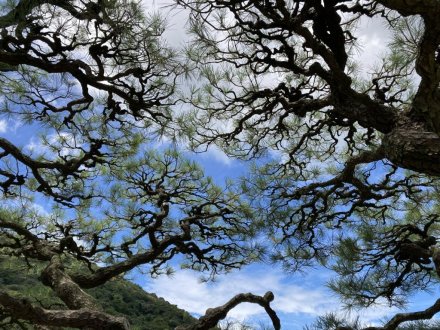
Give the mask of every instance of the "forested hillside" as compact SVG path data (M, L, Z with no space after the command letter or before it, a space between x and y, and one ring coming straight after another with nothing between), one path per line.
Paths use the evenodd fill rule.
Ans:
M87 291L100 302L106 312L115 315L122 315L127 317L131 321L132 329L141 330L158 330L173 329L179 325L190 324L196 320L188 313L167 302L163 298L159 298L154 294L147 293L141 287L121 278L119 278L108 282L102 286L88 290ZM43 285L38 279L38 275L34 268L30 270L25 263L12 258L0 257L0 286L15 296L26 297L36 303L40 303L45 308L54 308L59 309L63 307L62 303L55 295L51 289ZM3 325L3 329L16 329L8 323L7 325Z

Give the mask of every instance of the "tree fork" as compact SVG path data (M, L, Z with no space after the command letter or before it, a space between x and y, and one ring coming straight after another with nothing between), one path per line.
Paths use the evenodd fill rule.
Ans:
M64 271L62 263L59 256L55 255L48 266L43 271L41 276L43 284L44 284L52 288L60 299L71 309L77 309L86 308L92 310L101 310L101 308L92 297L82 290L79 285L74 282Z

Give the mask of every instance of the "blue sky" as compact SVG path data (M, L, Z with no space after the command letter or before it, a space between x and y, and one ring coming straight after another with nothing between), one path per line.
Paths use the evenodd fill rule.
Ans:
M325 283L335 274L321 267L305 269L303 273L287 274L277 265L258 264L249 266L227 275L219 276L215 282L210 283L199 282L200 274L195 273L188 270L178 271L171 277L163 277L153 280L138 277L134 280L148 291L154 292L187 311L197 314L203 314L206 308L223 304L235 294L241 292L252 292L256 294L263 294L270 289L276 296L273 305L279 314L284 329L301 329L304 325L312 323L315 318L328 312L337 312L345 316L360 316L362 321L368 324L377 324L399 311L395 308L390 308L385 304L366 310L348 312L344 310L341 302L335 294L325 287ZM360 72L368 73L372 67L379 64L382 57L386 51L390 35L381 20L369 20L362 21L358 35L360 47L357 57L357 61L360 65ZM218 180L222 180L226 177L234 177L246 171L246 167L235 160L230 159L217 149L212 149L207 153L195 157L205 169L207 174ZM166 6L171 0L156 0L146 6L146 10L161 11L168 21L168 28L165 33L169 43L175 47L185 44L187 38L185 34L185 24L187 13L182 10L177 12L169 10ZM230 316L241 320L246 319L251 322L270 322L260 307L249 304L245 304L234 309ZM439 290L437 292L419 294L412 298L407 310L415 310L424 309L434 302Z
M273 306L282 321L283 329L302 329L304 325L310 324L319 316L329 312L336 312L343 316L348 317L360 315L363 321L370 324L377 324L388 316L392 315L398 311L394 308L389 308L385 305L362 311L353 311L351 314L343 309L343 305L336 295L326 288L325 284L334 274L322 267L307 268L301 273L285 273L279 265L259 264L254 264L224 275L219 275L214 281L206 282L201 281L203 274L188 270L180 270L177 262L174 263L175 273L171 276L163 276L153 279L148 276L135 271L128 274L128 278L141 286L148 292L152 292L196 316L203 314L207 308L222 305L237 293L248 292L261 295L268 291L272 291L275 295ZM246 164L229 158L216 148L211 148L205 153L195 155L187 153L204 167L206 174L213 177L219 185L227 178L235 178L246 173ZM22 126L18 123L0 118L0 136L13 140L27 150L33 146L38 148L37 127ZM269 324L269 320L263 309L257 305L245 303L239 306L230 313L229 317L234 320L243 321L250 324ZM420 294L413 298L409 308L413 310L427 308L438 292L431 294ZM44 204L40 204L41 209L48 209Z
M287 274L278 265L254 264L226 275L219 276L212 282L200 282L201 274L188 270L179 270L176 263L176 272L172 277L163 276L156 279L152 279L137 272L130 274L132 280L140 285L148 292L152 292L194 315L204 314L205 309L223 304L237 293L248 292L261 295L268 291L274 292L275 296L273 307L279 314L284 329L301 329L306 324L312 323L315 318L328 312L338 312L350 318L350 314L344 314L342 303L324 284L334 275L329 271L321 267L305 269L303 273ZM227 178L234 178L246 172L246 165L228 157L217 148L212 147L206 153L192 155L204 168L207 175L211 176L220 184ZM387 34L379 22L366 23L361 32L361 41L364 51L359 53L359 59L368 71L368 65L373 65L385 50ZM170 13L162 7L170 1L158 0L145 5L146 10L162 11L169 21L169 27L166 33L169 43L174 46L184 45L185 41L185 23L186 15L184 11ZM0 118L0 136L16 141L28 151L39 147L36 127L22 126L16 122ZM261 322L267 323L270 321L259 306L244 303L232 311L229 317L255 323ZM383 305L364 311L353 311L352 316L360 315L362 320L367 323L378 323L387 316L393 315L397 310ZM409 308L413 310L429 307L439 292L438 290L432 294L420 294L413 298Z
M326 282L335 275L332 271L320 266L305 268L302 272L294 273L286 273L280 265L266 264L253 264L227 274L218 276L213 282L201 282L202 274L189 270L179 270L177 263L173 276L162 276L156 279L151 279L143 275L132 273L132 280L142 286L146 291L155 293L181 308L190 312L195 315L202 315L207 308L219 306L223 304L236 294L246 292L262 295L269 290L275 294L275 299L272 305L277 312L282 322L283 329L301 329L306 325L310 325L319 316L331 312L337 313L343 317L350 318L358 317L367 325L380 325L384 321L400 311L394 307L390 307L385 303L368 309L348 311L344 307L338 296L326 287ZM246 173L246 164L226 157L219 149L212 149L203 154L192 155L205 169L206 174L213 177L220 185L225 178L234 178ZM249 324L271 323L262 308L253 304L242 304L233 310L229 315L230 319L242 321ZM410 299L407 311L421 310L430 306L440 292L438 288L435 292L418 294Z
M335 274L321 266L305 268L303 272L293 273L286 273L280 265L266 264L254 264L218 277L212 282L201 281L202 274L189 270L179 270L177 263L173 276L163 276L153 280L141 274L132 274L134 282L142 286L146 291L155 293L181 308L186 310L196 315L202 315L207 308L222 305L236 294L246 292L262 295L268 291L272 291L275 296L273 307L279 315L284 329L302 329L304 325L311 324L319 316L329 312L334 312L348 318L360 316L363 321L368 324L380 324L385 318L399 311L395 308L390 308L385 304L366 310L350 312L344 309L343 304L333 292L326 287L326 283ZM246 165L236 160L227 158L221 151L211 149L207 153L193 156L205 169L206 173L216 179L220 185L225 178L234 178L246 173ZM241 304L230 313L228 317L251 324L269 323L270 321L262 308L253 304ZM421 294L414 298L410 308L427 308L430 302L429 295Z
M247 292L262 295L268 291L272 291L275 295L273 306L278 312L285 329L301 329L303 325L312 323L316 317L327 312L342 312L342 305L336 296L324 286L326 282L333 274L323 268L306 268L303 273L288 274L284 272L279 265L259 264L254 264L228 274L218 276L214 281L206 282L201 281L202 274L188 270L180 270L177 261L174 266L176 272L171 276L162 276L156 279L152 279L147 275L143 275L136 271L129 274L129 278L149 292L152 292L194 315L202 315L207 308L221 305L238 293ZM212 176L218 184L222 185L226 178L236 178L245 173L247 164L227 157L223 152L216 148L210 148L207 152L194 155L188 152L187 155L196 160L205 170L206 175ZM41 131L37 125L28 126L6 119L0 119L0 135L17 143L27 152L35 151L42 152L38 137ZM230 313L232 319L258 324L259 322L268 323L269 321L262 308L253 304L242 304ZM374 312L368 312L365 316L365 321L373 321L385 316L390 312L387 308L381 307ZM49 210L43 199L36 199L37 206L43 210Z

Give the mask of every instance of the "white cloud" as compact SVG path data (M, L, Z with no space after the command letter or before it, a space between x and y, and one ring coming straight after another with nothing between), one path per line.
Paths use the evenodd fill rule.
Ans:
M56 147L60 156L70 156L75 157L80 154L80 149L81 145L72 133L61 132L57 133L51 134L46 137L47 145L43 143L42 139L37 137L33 136L25 147L29 151L38 155L43 155L47 157L47 158L51 158L55 156L54 150L51 150L49 146Z
M387 42L388 40L376 34L361 34L358 40L360 45L362 45L363 50L359 56L357 63L361 63L361 68L368 71L383 58L387 50Z
M14 210L21 210L24 214L30 211L35 213L41 216L48 217L50 214L47 210L42 204L25 199L17 198L10 198L6 199L2 199L0 202L0 207L4 207L13 209Z
M334 308L327 312L334 312L338 314L341 319L350 320L354 320L358 318L363 326L382 326L383 324L397 313L403 312L396 307L390 307L385 300L368 308L348 310Z
M205 153L202 154L204 158L212 159L224 165L231 165L233 159L225 154L220 148L214 145L210 145Z
M149 282L144 288L147 292L153 292L181 308L192 313L204 314L207 308L216 307L225 303L235 295L239 293L250 292L254 294L262 295L269 290L275 294L275 299L271 306L279 313L303 313L315 316L321 315L330 310L334 310L341 304L324 289L311 288L310 285L301 286L293 281L289 283L287 276L267 266L255 270L237 272L219 277L215 282L206 283L199 280L199 274L188 270L178 271L171 277L160 277ZM229 313L228 317L243 320L259 315L263 316L264 310L256 304L245 303L238 306Z
M359 53L354 55L354 60L361 65L361 71L364 75L370 71L373 67L379 63L386 53L388 49L388 44L391 40L391 33L385 26L384 20L380 18L366 19L362 19L359 29L356 34L358 38L358 44L360 47Z
M161 136L158 140L154 141L151 145L146 145L144 150L154 149L169 148L174 146L178 148L179 151L189 154L186 154L191 157L197 157L198 156L202 159L210 161L214 161L223 165L230 166L234 160L234 159L228 156L218 147L214 145L209 145L206 151L199 152L194 154L191 149L187 141L180 141L180 143L176 144L169 138L165 136Z
M181 270L169 277L164 276L151 280L142 287L147 291L154 293L182 309L194 314L203 315L207 308L217 307L224 304L236 294L249 292L259 295L263 295L268 291L273 291L275 298L271 305L281 319L282 324L295 324L295 328L301 329L303 325L312 323L316 318L330 312L339 314L344 319L352 319L359 317L363 325L378 326L391 317L400 312L397 308L389 306L385 303L362 310L345 311L341 301L330 290L325 287L325 283L332 272L315 270L308 275L289 275L274 267L259 265L219 277L213 282L203 282L199 280L201 274L188 270ZM236 307L228 314L228 318L239 321L252 322L259 321L271 323L265 312L258 304L243 303Z
M176 48L184 44L189 40L189 36L186 32L187 28L186 24L189 16L189 11L181 8L175 8L175 4L174 1L166 0L155 0L151 1L144 1L143 5L147 12L150 13L159 11L163 16L167 22L167 26L163 35L169 44L170 45Z
M41 143L36 137L32 137L28 144L25 147L25 149L30 150L28 151L35 152L40 151L41 153L41 149L45 147L41 144Z
M8 130L8 126L6 120L0 120L0 133L4 133Z

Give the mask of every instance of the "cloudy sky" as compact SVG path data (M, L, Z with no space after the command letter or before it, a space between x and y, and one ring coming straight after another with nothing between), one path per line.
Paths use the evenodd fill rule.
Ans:
M272 306L279 313L284 329L302 329L303 325L312 323L317 316L330 312L347 313L338 299L325 285L326 281L334 275L323 268L309 268L304 273L286 274L280 267L272 265L253 265L217 278L212 282L200 282L200 274L187 270L177 270L175 274L169 277L163 276L157 279L151 279L144 276L133 274L133 280L149 292L153 292L181 308L195 315L203 314L207 308L222 305L237 293L248 292L261 295L270 290L276 295ZM359 60L365 73L375 64L386 50L386 41L389 34L380 21L369 21L363 23L359 32L359 40L361 47L359 54ZM233 177L244 172L244 167L237 161L229 158L216 148L211 148L208 153L198 155L197 158L208 174L220 181L229 176ZM177 47L185 44L185 28L186 14L183 10L173 11L166 7L168 0L156 0L144 5L147 11L161 11L169 22L166 36L170 44ZM31 131L19 127L4 120L0 120L0 136L19 138L29 151L38 147L38 141ZM244 303L230 313L230 317L256 323L269 321L259 306ZM352 315L360 315L363 321L369 323L377 323L397 311L383 305L367 311L356 312ZM429 295L419 295L413 299L410 309L426 308L430 303Z
M361 320L367 324L379 324L387 318L399 311L395 308L389 308L386 304L362 311L347 312L338 298L325 285L326 281L333 276L331 272L322 268L310 268L301 274L286 274L280 267L272 265L254 265L217 278L215 282L200 282L200 274L187 270L179 270L171 277L162 277L152 280L136 276L135 280L149 292L153 292L171 302L179 307L197 315L203 314L207 308L219 306L229 300L233 295L243 292L250 292L261 295L270 290L276 295L273 306L279 314L284 329L302 329L304 325L312 323L317 316L330 312L336 312L347 317L360 316ZM357 35L360 46L358 56L361 72L368 73L374 65L378 65L382 56L386 51L390 33L379 19L362 21ZM175 46L184 45L186 41L185 32L186 11L175 11L168 9L169 0L157 0L145 6L147 10L160 11L169 20L166 36L170 44ZM234 176L243 171L243 167L235 160L230 159L217 149L211 149L207 155L202 155L198 157L208 174L218 179L227 176ZM257 324L261 322L269 324L269 320L260 307L250 304L243 304L232 311L229 315L233 318ZM414 310L427 308L433 299L427 294L422 294L413 298L408 309Z

